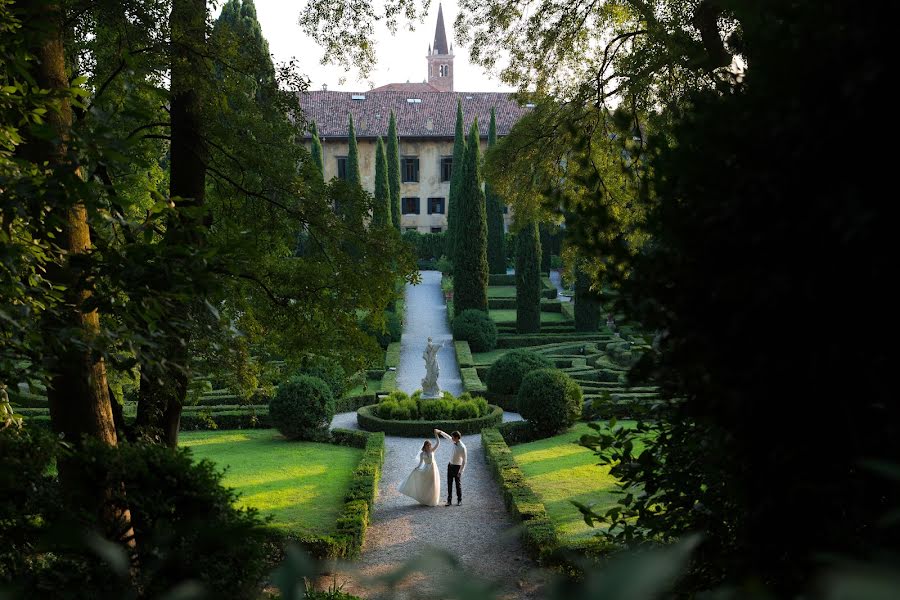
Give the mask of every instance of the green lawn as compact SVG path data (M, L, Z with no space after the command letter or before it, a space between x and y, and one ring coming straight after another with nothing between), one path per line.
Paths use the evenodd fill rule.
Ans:
M516 286L489 286L487 291L488 297L499 298L516 298Z
M585 504L595 503L594 509L601 512L616 503L618 497L610 492L616 490L614 478L610 476L608 467L597 467L597 460L591 451L578 445L577 441L582 435L591 431L586 423L578 423L568 432L557 436L511 447L511 451L524 472L529 483L542 500L561 538L574 541L595 535L597 530L586 525L579 511L569 500L576 500ZM634 427L635 421L619 421L624 427Z
M516 309L494 309L489 311L490 317L497 323L516 323ZM562 313L545 312L541 311L541 323L562 323L569 322L569 319Z
M274 516L273 527L301 534L327 534L332 532L350 482L352 472L362 456L362 450L328 444L304 442L288 442L274 429L261 430L240 430L185 432L180 435L181 445L191 448L196 458L207 458L226 469L224 484L241 492L240 505L257 507L263 514Z
M349 389L344 395L346 397L354 396L377 392L381 391L381 379L367 379L367 387L360 383Z

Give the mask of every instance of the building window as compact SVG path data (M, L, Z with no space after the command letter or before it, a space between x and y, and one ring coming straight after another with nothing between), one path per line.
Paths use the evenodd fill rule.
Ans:
M405 227L404 231L411 232L417 232L418 230L419 229L415 226L409 226Z
M420 214L420 198L416 197L406 197L402 199L402 214Z
M401 157L401 173L403 182L419 182L419 161L418 157Z
M348 157L344 156L336 157L337 163L337 177L342 180L347 180L348 162Z
M431 233L441 233L442 231L442 227L431 227Z
M449 65L440 65L439 70L439 76L441 77L445 77L449 75Z
M432 198L428 198L428 214L444 214L445 210L445 199L441 197L434 197Z
M452 175L453 159L452 155L447 157L441 157L440 162L440 182L450 182Z

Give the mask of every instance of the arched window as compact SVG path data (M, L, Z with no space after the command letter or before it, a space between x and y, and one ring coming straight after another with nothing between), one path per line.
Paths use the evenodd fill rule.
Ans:
M444 77L449 75L449 65L440 65L439 70L439 75L440 77Z

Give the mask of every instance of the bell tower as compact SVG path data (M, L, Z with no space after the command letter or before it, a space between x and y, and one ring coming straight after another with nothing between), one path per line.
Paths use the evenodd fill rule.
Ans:
M427 58L428 70L427 82L441 91L453 91L453 60L452 47L448 48L447 39L441 5L439 3L439 9L433 46L429 46Z

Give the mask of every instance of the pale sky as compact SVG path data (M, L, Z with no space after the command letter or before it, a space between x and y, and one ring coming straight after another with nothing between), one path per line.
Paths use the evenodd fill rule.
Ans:
M347 73L339 66L319 64L324 50L312 39L302 34L297 18L305 2L322 0L254 0L262 30L276 62L284 62L295 56L299 60L301 69L311 80L311 90L319 90L325 84L329 90L362 91L390 83L405 82L422 82L426 77L426 57L428 46L433 42L438 9L438 0L432 0L428 15L423 23L415 23L415 32L408 31L402 20L398 23L398 31L393 37L384 25L377 26L375 35L377 64L371 71L367 80L361 80L356 72ZM470 65L468 58L468 49L456 46L453 24L457 14L457 0L441 0L448 42L454 44L454 91L512 91L509 87L484 74L481 68ZM377 7L383 0L372 0Z

